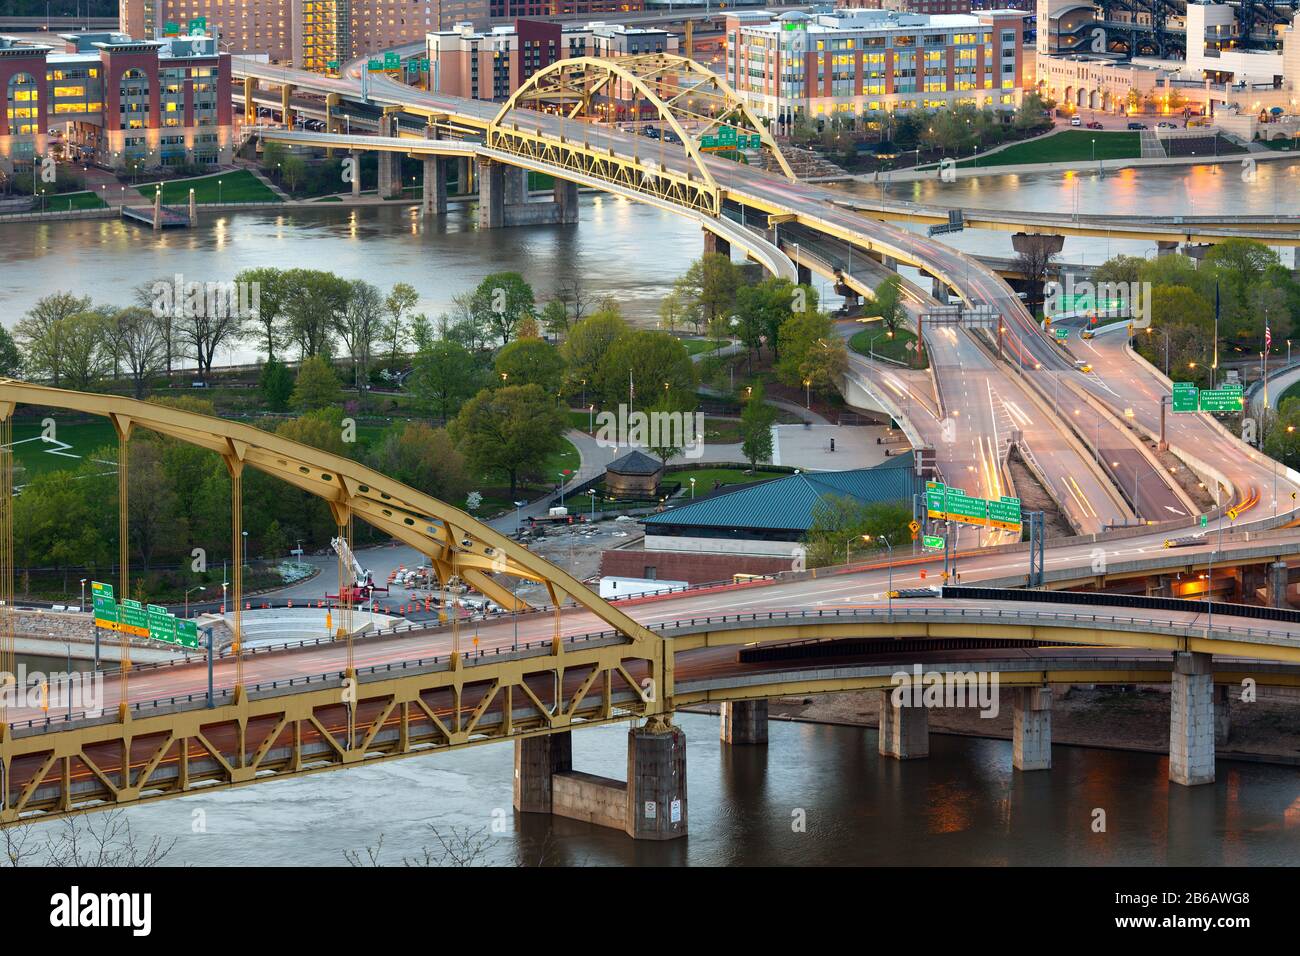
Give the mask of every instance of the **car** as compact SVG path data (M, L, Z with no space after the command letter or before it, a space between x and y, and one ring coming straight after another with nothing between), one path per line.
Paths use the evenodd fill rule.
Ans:
M1095 332L1086 329L1081 332L1081 339L1085 340L1089 340L1094 338Z
M1129 122L1127 125L1127 129L1132 130L1144 130L1148 128L1146 124L1138 122Z
M1157 124L1157 129L1177 129L1177 124L1170 122L1162 121Z
M1083 373L1091 373L1093 369L1092 365L1086 362L1076 362L1076 368Z
M1101 130L1104 128L1102 122L1093 120L1095 121L1090 121L1086 124L1086 128L1094 130Z
M1071 117L1070 122L1071 127L1078 127L1082 125L1082 119L1077 115Z

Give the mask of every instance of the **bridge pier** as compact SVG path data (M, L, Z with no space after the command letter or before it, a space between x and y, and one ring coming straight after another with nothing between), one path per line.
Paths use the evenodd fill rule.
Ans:
M1214 719L1215 731L1214 735L1216 747L1220 744L1226 744L1230 735L1230 687L1226 685L1220 685L1215 688Z
M1211 783L1215 781L1215 732L1212 654L1180 652L1175 655L1175 665L1171 678L1171 709L1169 775L1171 782L1187 786Z
M254 125L257 120L257 106L255 100L255 95L258 89L258 80L253 77L245 77L243 81L244 91L244 121L246 125Z
M1051 768L1051 715L1052 691L1050 686L1026 688L1016 688L1014 692L1013 731L1013 766L1020 771L1046 770Z
M812 271L807 265L801 264L796 265L797 277L798 285L811 286L813 281Z
M294 87L292 84L284 83L281 88L282 119L287 129L293 130L294 126L295 115L291 103Z
M402 192L401 169L401 153L388 151L377 151L378 167L378 195L379 199L401 198ZM386 113L381 119L380 134L387 137L397 136L397 116Z
M352 199L359 199L361 194L361 154L357 151L351 151L350 156L353 161L353 176L351 184Z
M1171 575L1163 575L1149 576L1146 580L1146 597L1173 597L1173 579Z
M628 731L627 782L572 770L571 731L515 740L514 808L520 812L547 813L624 831L634 839L667 840L687 835L686 741L684 732L663 718L651 717L643 727L635 727Z
M731 254L731 246L729 242L706 228L702 229L704 240L704 253L709 254L714 253L730 258Z
M447 178L446 161L443 157L430 156L423 159L422 208L423 216L438 215L445 215L447 211Z
M720 738L723 743L736 745L745 744L768 744L768 701L764 699L732 702L722 702L720 712Z
M578 187L576 183L556 178L553 191L554 199L558 213L558 223L563 224L576 224L579 220Z
M1171 255L1176 254L1179 244L1179 240L1157 240L1157 257Z
M478 227L484 229L528 225L540 225L577 221L576 186L567 183L564 189L556 188L557 202L528 203L528 170L491 160L483 159L479 161L479 182Z
M1287 607L1287 590L1289 579L1289 569L1286 563L1280 561L1269 565L1267 580L1267 590L1268 606L1276 608L1282 608Z
M520 812L551 813L553 809L553 775L572 770L572 748L571 731L518 739L514 743L513 807Z
M901 760L928 757L928 710L922 706L896 706L892 700L893 688L879 691L879 739L878 750L881 755Z

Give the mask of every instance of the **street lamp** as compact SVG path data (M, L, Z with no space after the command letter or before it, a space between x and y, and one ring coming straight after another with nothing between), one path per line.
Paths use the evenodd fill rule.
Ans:
M883 542L888 549L889 557L888 572L887 599L888 613L892 619L892 596L893 592L892 581L892 568L894 556L892 544L887 536L881 535L878 539ZM871 535L864 535L863 538L868 541L873 540Z
M184 614L185 618L188 618L188 598L189 594L195 591L200 591L205 590L205 586L200 585L187 590L185 593L185 609Z
M242 539L241 567L248 567L247 556L248 530L241 531Z
M691 494L691 499L693 500L695 496L695 492L696 478L691 476L689 479Z
M846 541L846 565L850 563L849 550L851 543L859 538L864 541L869 541L871 536L864 534L861 535L854 535Z
M84 612L85 594L85 587L88 579L80 578L81 596L79 607L79 612Z

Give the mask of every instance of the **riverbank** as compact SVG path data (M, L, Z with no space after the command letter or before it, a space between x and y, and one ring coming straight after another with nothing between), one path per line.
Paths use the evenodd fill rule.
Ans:
M1164 686L1092 687L1074 685L1054 693L1052 712L1052 744L1104 750L1158 754L1169 753L1169 690ZM1237 693L1231 703L1228 739L1216 745L1217 758L1300 767L1300 697L1276 691L1262 690L1260 701L1242 704ZM875 692L842 692L799 698L773 698L769 703L769 719L793 722L878 729L878 699ZM929 708L929 725L931 733L1006 741L1012 738L1013 709L1010 689L1002 689L998 716L985 718L974 708ZM717 707L707 707L696 712L717 713Z

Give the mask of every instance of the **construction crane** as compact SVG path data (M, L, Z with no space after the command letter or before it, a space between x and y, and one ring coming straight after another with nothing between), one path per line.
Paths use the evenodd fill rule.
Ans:
M372 573L361 565L343 537L336 537L330 540L333 549L347 566L351 569L353 583L349 586L341 588L341 594L327 594L326 597L358 604L369 601L373 593L381 591L388 594L388 586L380 587L374 584Z

